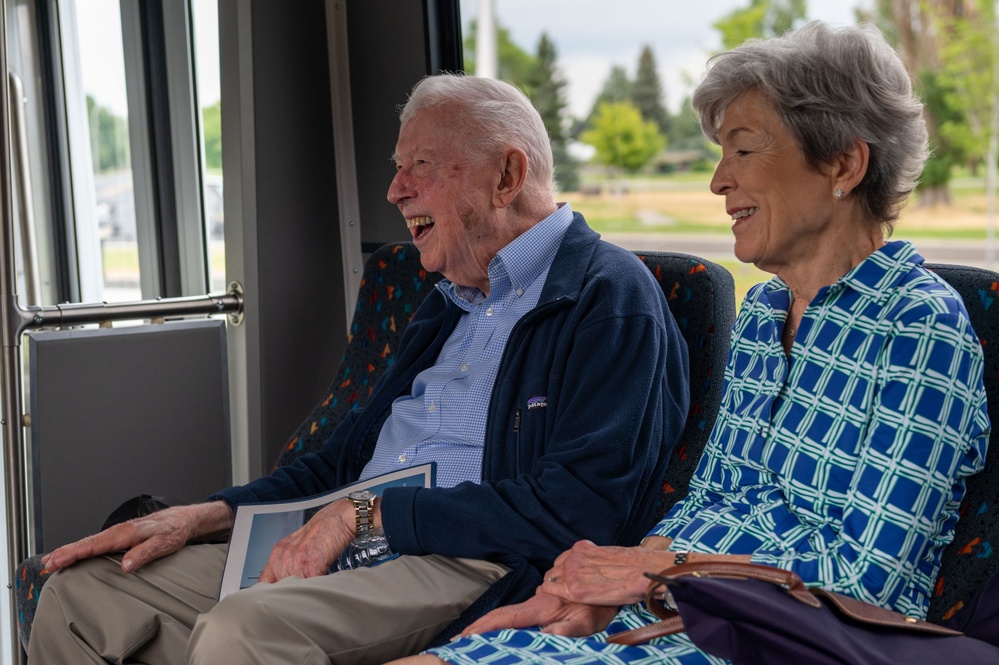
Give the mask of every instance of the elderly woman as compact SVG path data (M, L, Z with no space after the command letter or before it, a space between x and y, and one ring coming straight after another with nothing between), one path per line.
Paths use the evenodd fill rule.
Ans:
M408 662L598 663L650 662L715 663L683 634L659 638L640 646L608 645L605 635L656 621L640 601L648 584L642 573L664 569L680 561L748 561L793 570L810 586L820 586L913 616L925 616L943 550L952 538L966 477L981 469L988 433L981 350L959 296L921 265L922 259L908 242L885 240L928 154L922 111L901 61L876 31L811 23L789 36L747 44L715 57L693 100L706 134L723 148L711 185L732 218L736 256L776 275L747 294L734 329L721 412L687 495L636 548L599 547L582 541L560 557L531 601L494 611L471 626L459 640Z

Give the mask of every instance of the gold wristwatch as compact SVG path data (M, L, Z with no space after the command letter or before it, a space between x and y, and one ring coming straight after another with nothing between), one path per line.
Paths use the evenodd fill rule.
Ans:
M373 512L376 495L372 492L367 490L354 491L349 493L346 498L353 506L355 510L355 535L360 536L369 531L373 528L374 517Z

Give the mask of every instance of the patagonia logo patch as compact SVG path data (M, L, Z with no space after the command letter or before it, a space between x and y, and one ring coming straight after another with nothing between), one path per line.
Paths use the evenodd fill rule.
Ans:
M546 408L548 404L547 401L547 397L543 396L538 396L530 398L527 402L527 407L529 411L542 408Z

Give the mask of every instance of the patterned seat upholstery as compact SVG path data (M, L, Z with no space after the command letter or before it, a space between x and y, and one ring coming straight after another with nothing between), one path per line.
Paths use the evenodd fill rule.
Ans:
M926 264L927 268L935 272L952 286L963 298L973 327L981 342L984 354L984 381L992 427L985 469L968 481L954 540L944 554L929 612L929 620L939 622L946 621L971 604L976 591L983 588L987 580L999 570L999 555L993 548L999 545L999 273L967 266L939 264Z
M273 468L289 463L302 454L319 449L332 431L349 410L363 406L382 372L393 363L395 351L406 327L419 305L442 276L438 273L428 273L421 265L418 251L412 243L383 245L371 255L366 263L347 342L338 370L325 396L287 441Z
M413 313L441 276L423 269L415 246L407 242L381 246L367 261L348 340L337 374L320 402L287 441L275 463L275 467L291 462L301 454L318 449L349 409L363 406L384 369L391 365L396 347ZM663 483L663 513L686 494L688 481L699 459L718 411L730 333L735 317L734 278L721 266L686 254L648 251L639 255L663 289L670 308L687 343L690 355L691 410ZM27 650L35 605L47 575L37 555L20 563L15 576L19 637Z
M661 286L671 311L687 343L690 362L690 408L683 432L673 451L663 484L662 514L687 493L689 481L696 467L720 408L722 387L731 334L735 318L735 290L733 277L724 267L688 254L665 252L646 252L638 254Z

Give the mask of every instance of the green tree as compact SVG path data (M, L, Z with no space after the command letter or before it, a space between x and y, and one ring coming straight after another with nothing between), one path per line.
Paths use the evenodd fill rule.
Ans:
M932 155L923 171L919 190L921 204L946 204L950 202L949 182L953 165L967 162L979 153L970 139L969 112L978 112L996 86L982 87L981 75L988 75L989 63L995 60L984 55L980 39L974 35L980 31L989 38L994 37L994 10L989 2L957 2L953 0L878 0L872 13L858 13L858 18L872 20L892 44L911 73L916 90L923 100ZM984 8L992 18L992 23L981 13Z
M974 169L986 162L993 131L993 120L999 113L999 83L997 71L999 67L999 37L997 33L996 6L992 0L979 0L966 3L963 14L957 17L942 17L941 22L944 28L941 42L939 79L947 108L954 112L948 117L941 120L939 130L941 138L953 148L955 155Z
M713 25L721 34L724 49L730 49L740 45L750 38L765 38L780 35L791 29L797 21L803 20L806 15L806 0L751 0L748 7L734 10L717 21Z
M568 104L565 95L566 81L557 68L557 54L555 46L546 33L542 33L538 43L535 65L526 82L526 88L530 90L533 103L540 113L551 142L557 179L560 187L563 191L575 191L579 186L578 165L568 152L567 147L566 111Z
M567 102L565 98L566 82L557 68L557 55L554 43L548 38L547 34L542 33L538 44L534 67L532 68L526 81L526 87L532 91L531 98L538 111L553 142L565 140L565 131L563 123Z
M582 134L582 140L595 148L596 152L595 157L600 163L634 173L640 169L665 146L665 140L654 123L643 119L638 109L630 101L615 103L604 103L600 105L589 129Z
M496 35L498 66L497 77L521 87L530 97L532 92L527 84L532 72L537 66L536 58L513 42L508 29L496 22ZM463 53L466 73L475 75L475 60L477 29L477 23L472 21L463 41Z
M602 104L610 104L628 101L632 98L632 83L624 67L615 65L611 69L611 70L601 89L593 105L593 112L597 111Z
M624 67L617 65L613 65L600 91L594 101L589 114L584 122L578 124L571 134L578 139L586 128L592 127L601 106L605 104L616 104L630 101L632 97L632 83Z
M109 109L98 104L91 95L86 95L86 102L90 129L92 162L95 173L128 167L130 162L128 128L127 119L116 115Z
M706 148L707 140L701 130L699 117L693 108L691 99L689 95L684 101L678 113L670 119L670 130L666 137L671 150L702 150Z
M650 46L644 45L640 55L635 79L631 87L631 100L640 111L644 119L654 122L663 135L668 135L670 127L670 119L664 104L664 92L658 72L654 54Z
M221 101L202 108L203 133L205 146L205 156L206 166L209 171L221 172L222 168L221 116Z

